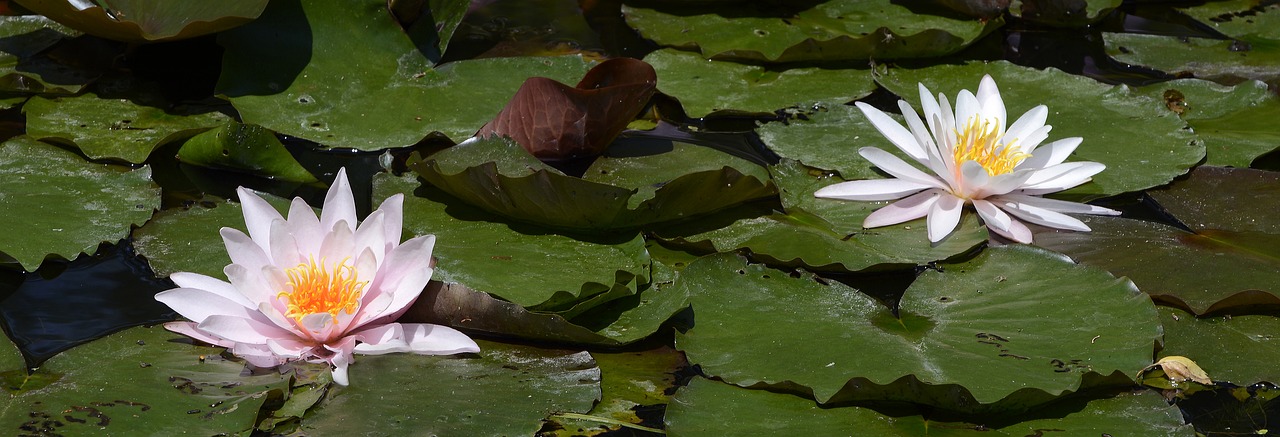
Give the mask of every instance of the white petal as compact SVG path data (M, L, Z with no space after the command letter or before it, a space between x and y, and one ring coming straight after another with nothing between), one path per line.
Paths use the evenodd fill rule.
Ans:
M1033 176L1034 172L1030 170L1023 170L999 175L992 177L988 180L986 185L982 190L979 196L973 198L984 198L996 195L1000 195L1008 193L1023 187L1029 179Z
M1019 163L1018 168L1039 169L1059 164L1065 161L1069 156L1082 143L1082 138L1078 137L1064 138L1036 148L1030 151L1023 150L1032 155Z
M964 203L961 199L948 195L941 195L933 205L929 211L927 221L928 233L930 241L936 243L952 232L959 223Z
M243 187L238 187L237 192L246 226L249 236L263 248L269 247L270 225L275 220L283 220L282 216L273 207L260 197L251 191Z
M1047 139L1052 127L1046 125L1032 131L1024 138L1020 138L1016 145L1020 148L1023 153L1032 154L1039 147L1040 143Z
M313 209L300 197L295 197L290 206L288 221L290 232L294 237L302 254L313 254L318 253L324 232L320 226L320 222Z
M399 244L402 237L403 215L403 194L396 193L384 200L377 210L383 212L384 239L393 247ZM378 252L379 255L385 254L385 251L389 251L390 247L382 252Z
M931 134L920 117L912 107L904 100L899 100L898 105L917 144L919 144L924 152L937 148L935 147Z
M348 385L349 381L348 368L353 360L352 354L356 341L353 337L346 337L336 344L325 344L324 347L334 353L327 361L333 366L333 376L334 382L340 385Z
M926 191L915 194L874 211L865 218L863 224L863 228L872 228L896 224L916 219L927 215L933 205L944 193L939 189L931 189Z
M991 178L984 167L980 164L974 161L966 161L960 164L961 172L961 179L958 183L958 192L955 194L970 198L982 198Z
M278 219L272 223L270 231L271 249L271 253L273 264L285 268L290 268L299 264L307 262L307 258L300 253L296 238L290 232L289 227L283 219Z
M237 343L229 348L232 353L246 361L253 366L263 368L269 368L277 366L287 361L286 357L281 357L276 355L265 345L242 343Z
M430 269L431 257L435 242L435 235L424 235L409 240L394 249L382 264L376 278L370 285L371 289L390 289L394 287L406 276L411 272Z
M1009 225L1009 229L1005 230L989 226L988 229L1004 237L1019 243L1028 244L1032 243L1033 239L1033 235L1028 227L1022 223L1016 220L1012 220Z
M1121 211L1116 211L1111 209L1082 203L1072 202L1014 193L1000 195L1000 199L1033 206L1056 212L1069 213L1096 214L1094 215L1119 215Z
M353 195L344 167L338 173L333 183L327 193L321 213L320 222L320 228L325 231L331 230L335 224L345 221L350 231L354 231L357 220Z
M239 230L227 227L223 227L220 231L227 252L233 264L238 264L250 269L258 269L265 265L271 265L270 259L261 246L248 236Z
M1094 162L1069 162L1048 167L1036 171L1021 188L1029 194L1036 194L1030 191L1053 190L1048 192L1054 192L1077 186L1090 180L1092 176L1104 170L1106 165Z
M370 294L377 297L376 301L370 303L368 309L362 308L362 314L358 314L357 325L363 325L383 318L394 319L400 314L418 298L429 281L433 273L433 269L429 268L409 270L397 283L382 282L379 290L370 289ZM394 287L388 290L388 286Z
M1039 105L1026 112L1017 120L1013 124L1009 126L1002 139L1006 144L1010 141L1017 140L1017 144L1026 145L1025 139L1029 137L1032 132L1044 126L1047 119L1047 107L1044 105ZM1024 152L1027 148L1024 146Z
M197 325L197 328L210 334L218 336L237 343L247 343L265 345L266 339L271 338L292 338L296 336L291 332L272 325L245 318L226 315L211 315Z
M941 129L935 130L934 133L939 145L943 155L947 155L951 154L951 147L955 137L956 125L965 121L963 120L958 120L946 96L939 92L938 99L940 112ZM950 146L944 150L940 147L944 144Z
M212 315L230 315L245 318L261 318L254 307L247 306L214 293L205 290L190 288L177 288L160 292L155 295L155 299L165 304L186 318L197 323L202 322Z
M279 356L294 359L300 359L305 354L314 348L314 344L294 339L268 339L266 345L273 354Z
M1063 214L1034 206L1007 201L998 202L999 206L1010 214L1026 221L1040 225L1054 228L1078 231L1090 231L1089 227L1079 220Z
M925 151L914 135L896 121L876 108L862 102L855 102L855 104L863 113L876 129L887 139L910 156L918 161L924 161L926 157Z
M340 263L356 254L354 250L354 237L350 227L349 228L345 222L341 221L331 226L331 231L326 234L320 248L319 255L321 260L335 264Z
M946 188L945 184L935 176L930 175L909 164L896 156L877 148L871 147L862 147L858 152L862 156L883 171L897 178L916 183L941 188Z
M934 118L938 118L942 116L938 101L930 91L925 87L923 83L918 83L918 89L923 117L926 122L931 122ZM935 135L939 132L936 131L932 131Z
M1005 230L1009 229L1012 218L990 202L985 200L974 200L973 202L975 209L988 227L993 227Z
M233 301L247 307L253 307L254 303L250 301L236 288L232 284L215 278L200 274L187 272L176 272L170 275L170 279L179 287L201 289Z
M1006 109L994 80L990 75L984 75L977 90L976 99L980 106L980 116L984 120L996 122L997 126L998 132L1004 133L1007 120L1006 113Z
M354 253L359 254L365 252L366 249L371 250L374 257L379 260L384 257L387 249L385 237L386 234L384 222L385 218L385 213L379 210L369 215L366 219L357 229L354 235Z
M862 180L843 182L824 187L814 193L814 197L860 201L877 201L898 199L919 191L930 188L932 186L899 179L876 179L874 180Z
M956 98L955 121L957 125L964 126L968 124L973 119L981 115L981 106L975 96L969 90L961 90ZM981 124L981 119L978 123Z
M251 304L256 305L274 298L281 290L276 289L264 279L262 272L265 267L261 267L255 270L251 270L239 264L232 264L224 267L224 273L228 278L230 282Z
M411 352L419 354L440 355L448 355L462 353L478 353L480 349L474 341L464 334L452 328L431 324L405 324L393 323L361 332L355 336L361 343L356 345L354 352L371 355L395 352Z
M183 321L177 322L169 322L164 324L165 329L175 333L190 337L198 341L222 347L232 347L235 343L229 340L205 333L197 328L196 323Z

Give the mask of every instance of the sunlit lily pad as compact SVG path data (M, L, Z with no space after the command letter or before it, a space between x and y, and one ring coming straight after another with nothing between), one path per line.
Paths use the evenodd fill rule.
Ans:
M130 42L168 41L193 37L221 31L249 22L258 16L266 5L268 0L228 0L212 2L192 1L105 0L90 2L23 0L15 1L33 11L54 19L67 26L99 37ZM89 5L82 9L76 4Z
M757 129L761 139L770 149L782 157L792 159L810 167L837 171L841 177L848 180L886 178L870 162L858 155L857 150L863 147L876 147L894 154L911 162L909 157L885 139L859 110L852 106L840 104L821 106L809 111L801 112L797 118L786 122L771 122L763 125Z
M730 62L706 60L696 53L664 49L648 54L644 60L655 67L659 75L658 90L679 100L689 116L698 117L722 111L756 113L769 113L789 107L811 108L815 105L839 105L868 95L876 88L868 70L801 68L778 71Z
M1275 122L1280 116L1280 101L1263 82L1249 81L1229 87L1198 79L1183 79L1144 87L1139 91L1157 99L1163 99L1170 110L1178 114L1189 123L1197 135L1205 141L1207 152L1206 165L1248 167L1257 157L1280 148L1280 127Z
M478 357L431 357L400 354L357 356L350 386L332 388L324 401L302 421L300 431L307 434L362 435L372 430L393 435L534 435L548 415L560 412L586 413L599 398L601 371L587 351L578 352L478 341L481 350Z
M218 128L195 136L184 142L178 153L178 160L188 164L246 172L256 175L288 181L294 181L306 183L317 182L316 178L298 163L273 132L256 125L229 122Z
M896 316L880 302L845 285L803 273L797 276L746 263L727 253L706 257L685 268L676 285L688 289L696 323L688 333L677 336L676 345L706 374L743 387L768 387L812 396L820 403L873 400L904 401L964 412L1021 411L1090 385L1131 384L1129 377L1151 362L1152 347L1162 334L1152 302L1129 282L1093 268L1074 265L1058 254L1027 246L989 248L968 262L944 266L941 272L927 270L906 290Z
M1268 315L1241 315L1230 317L1197 318L1190 314L1176 308L1160 307L1159 311L1165 332L1165 344L1160 356L1178 355L1193 358L1210 376L1214 381L1229 382L1239 386L1247 386L1260 382L1274 382L1280 380L1280 369L1275 364L1280 358L1280 317Z
M227 49L217 91L230 99L246 123L257 124L277 132L308 139L330 147L376 150L413 145L435 130L460 141L493 118L525 79L536 75L570 83L576 82L590 66L579 57L541 58L498 58L455 62L435 69L386 11L385 1L366 0L356 3L344 1L308 0L297 2L273 2L257 21L221 34L218 42Z
M79 96L50 98L34 97L22 107L27 117L27 133L34 138L74 145L92 159L114 159L132 163L143 163L154 149L169 142L189 137L224 123L230 118L220 113L208 112L189 114L169 112L162 108L135 103L125 99L101 98L91 92Z
M559 228L589 230L632 228L658 222L686 219L775 194L766 169L745 160L707 148L683 143L657 142L614 146L588 169L582 178L568 176L542 163L516 144L502 137L461 143L410 165L429 182L447 192L483 209L515 219Z
M776 435L866 435L912 437L925 435L941 437L964 436L982 437L1003 436L1016 437L1054 434L1090 436L1101 435L1182 436L1195 436L1194 428L1184 423L1179 411L1154 392L1127 393L1111 398L1093 400L1084 405L1075 402L1023 416L1026 421L998 427L969 423L944 422L926 419L919 415L887 415L863 407L820 408L810 400L790 395L759 390L748 390L697 377L677 392L667 411L667 436L681 436L769 434Z
M835 61L937 56L958 51L1001 24L1001 20L956 19L938 15L918 14L906 6L886 0L837 0L820 3L808 9L796 11L767 11L753 4L712 7L665 6L658 9L624 6L623 11L628 23L644 36L664 46L698 50L708 58L774 62Z
M164 277L178 271L191 272L224 279L223 269L231 262L219 232L222 227L230 227L245 231L243 213L239 203L205 201L185 209L175 208L159 212L149 221L133 233L134 245L139 254L146 258L157 276ZM288 200L262 193L257 193L282 214L287 214L289 207Z
M1190 73L1199 78L1231 83L1246 79L1260 80L1275 85L1280 79L1280 71L1275 68L1280 59L1280 5L1252 0L1231 0L1178 9L1183 12L1233 39L1216 39L1122 33L1103 33L1107 54L1122 62L1147 66L1170 73Z
M12 138L0 145L0 176L4 190L0 197L0 222L7 223L8 230L0 240L0 250L16 260L24 270L34 271L48 255L72 260L82 252L93 252L101 242L114 242L128 235L131 226L145 222L160 205L160 191L151 180L149 166L133 170L108 165L88 163L74 153L24 137Z
M1188 180L1176 182L1167 189L1150 192L1168 210L1194 232L1158 223L1111 217L1088 217L1083 220L1094 229L1090 232L1046 232L1035 235L1036 244L1064 253L1083 263L1103 268L1117 275L1128 276L1144 291L1161 300L1199 314L1238 310L1254 305L1280 305L1280 224L1275 219L1275 212L1280 206L1280 177L1272 172L1244 169L1229 169L1203 166L1196 169Z
M73 349L51 359L31 376L17 385L5 384L9 399L0 408L0 425L5 429L39 434L38 430L48 430L63 435L141 434L148 435L174 435L186 433L205 435L243 433L253 428L260 408L272 393L276 395L288 387L288 377L274 372L242 376L245 364L220 357L222 349L191 345L187 339L158 327L130 329Z
M986 63L976 62L963 65L942 65L918 69L891 68L877 78L880 84L909 102L919 110L917 83L922 83L933 92L945 94L951 102L961 89L975 90L982 74L990 74L996 80L1011 119L1042 103L1050 108L1047 123L1053 127L1048 139L1083 137L1084 141L1067 161L1097 161L1108 167L1091 182L1063 192L1062 197L1099 197L1144 189L1165 184L1199 162L1205 155L1205 145L1186 126L1184 122L1166 108L1164 101L1141 96L1122 86L1113 87L1054 69L1038 70L999 61Z

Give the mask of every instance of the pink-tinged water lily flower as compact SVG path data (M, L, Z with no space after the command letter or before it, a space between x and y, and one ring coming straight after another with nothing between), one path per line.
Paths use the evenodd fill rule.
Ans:
M393 322L417 299L433 273L431 257L435 239L431 234L400 243L403 195L391 196L358 227L354 201L344 168L328 191L320 217L300 198L294 198L286 219L260 197L242 187L238 189L248 234L224 226L220 231L232 263L224 269L229 282L194 273L178 272L170 277L180 287L159 293L155 297L192 321L167 323L165 328L204 342L224 347L256 367L271 367L292 361L325 362L333 366L333 380L342 385L348 384L347 369L355 353L370 354L405 352L437 355L479 352L477 344L465 335L449 327L427 324L403 324Z
M1044 104L1033 108L1006 127L1006 110L994 80L989 75L982 78L976 95L965 89L958 94L954 112L944 95L933 96L923 84L918 84L925 120L905 101L897 102L908 124L905 128L886 114L862 102L855 103L877 130L896 146L932 173L928 173L883 150L872 147L860 148L859 154L896 179L858 180L834 184L815 191L816 197L861 201L879 201L901 199L870 214L862 225L871 228L896 224L926 216L929 240L936 243L952 232L959 223L964 205L971 204L991 231L1018 242L1031 243L1033 233L1020 220L1048 227L1081 231L1090 230L1084 223L1063 213L1117 215L1117 211L1091 205L1037 197L1081 185L1106 168L1103 164L1092 162L1063 162L1083 141L1078 136L1042 144L1052 127L1045 124L1048 112Z

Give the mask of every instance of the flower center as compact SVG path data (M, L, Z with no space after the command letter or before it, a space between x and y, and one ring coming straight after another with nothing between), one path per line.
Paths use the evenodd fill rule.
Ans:
M1000 144L1000 140L1003 133L998 131L998 124L987 120L981 120L976 116L969 119L961 131L957 131L957 141L953 151L953 155L957 168L966 161L973 161L979 164L992 176L1009 173L1021 162L1031 155L1022 152L1015 139L1004 144Z
M285 271L293 291L282 291L276 296L287 298L287 316L299 320L307 315L326 312L336 317L341 310L349 314L355 313L363 289L367 282L357 281L357 273L348 258L335 265L331 271L324 269L325 263L323 259L318 263L313 258L307 263L302 263Z

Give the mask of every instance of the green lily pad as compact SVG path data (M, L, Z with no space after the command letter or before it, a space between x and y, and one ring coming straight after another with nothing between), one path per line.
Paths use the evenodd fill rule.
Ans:
M332 388L324 401L302 421L299 431L309 434L342 435L361 435L372 430L393 435L532 435L542 427L542 421L550 414L561 412L587 412L600 396L601 371L588 353L477 341L481 350L478 357L441 357L394 354L358 357L353 365L351 386Z
M841 104L821 106L811 111L802 112L799 117L785 123L773 122L762 125L757 130L762 141L780 157L798 161L806 166L837 171L845 180L886 178L873 165L858 154L857 150L863 147L876 147L896 155L910 163L914 161L881 135L862 113L856 107ZM900 116L892 113L890 116L901 122Z
M1153 347L1162 334L1152 301L1127 280L1115 278L1099 269L1074 265L1060 255L1029 246L1006 246L987 249L968 262L943 266L942 272L926 271L905 291L896 315L874 299L847 286L801 272L796 278L785 272L747 264L729 253L706 257L684 269L676 285L688 289L696 321L694 328L676 339L676 345L708 375L739 386L790 391L813 397L821 404L854 401L903 401L963 412L1013 412L1025 410L1089 386L1133 384L1129 377L1150 363ZM1078 305L1087 296L1090 305Z
M143 0L101 0L88 3L89 7L81 9L70 1L15 0L22 6L55 20L67 26L99 37L129 42L146 42L178 40L222 31L249 22L263 12L268 0L233 0L210 2L195 0L181 0L158 2Z
M728 208L747 201L771 196L775 192L769 181L767 170L751 162L703 147L679 143L645 143L637 145L614 145L588 169L583 178L567 176L539 161L514 142L503 138L490 138L462 144L443 150L410 165L426 180L450 194L485 210L518 220L564 229L599 230L634 228L664 221L682 220Z
M665 345L641 351L613 352L595 352L591 353L602 371L602 399L587 415L560 414L554 422L561 428L551 435L566 437L573 436L596 435L606 432L616 432L626 428L653 431L638 414L664 407L669 401L665 391L677 383L675 373L680 367L687 365L681 353Z
M1273 67L1280 61L1280 5L1249 0L1231 0L1178 9L1179 11L1208 25L1233 39L1228 40L1122 33L1103 33L1107 54L1124 63L1143 65L1170 73L1190 73L1196 77L1226 83L1234 83L1243 80L1259 80L1276 85L1280 79L1280 71Z
M1190 228L1192 232L1157 223L1110 217L1085 217L1084 222L1094 229L1089 233L1046 232L1035 235L1036 244L1068 255L1080 262L1106 269L1114 274L1128 276L1143 290L1157 299L1201 315L1247 309L1254 305L1280 305L1280 243L1280 224L1273 218L1280 203L1280 179L1274 172L1202 166L1193 171L1191 177L1151 193L1166 209Z
M185 338L158 327L134 328L111 335L55 356L19 385L5 385L9 399L0 408L0 427L18 432L38 433L45 430L68 436L115 434L144 435L173 435L187 433L203 435L243 433L253 429L259 410L269 396L277 396L288 387L288 377L274 372L243 377L244 363L226 360L220 354L223 349L191 345Z
M224 226L246 231L240 203L224 202L202 202L185 209L169 209L156 213L152 219L133 233L134 246L138 254L146 258L157 276L165 277L175 272L193 272L217 278L224 277L223 269L231 263L219 231ZM287 214L289 207L289 200L263 193L257 193L282 214Z
M690 117L700 117L722 111L756 113L769 113L789 107L809 108L818 105L839 105L868 95L876 88L868 70L839 70L815 68L800 68L777 71L760 67L705 59L695 53L664 49L650 53L644 58L659 74L658 90L679 100Z
M1190 437L1196 435L1192 426L1184 424L1180 411L1154 392L1126 393L1110 398L1092 400L1085 405L1071 404L1035 413L1025 421L997 427L966 423L932 421L919 415L887 415L863 407L820 408L808 399L760 390L748 390L696 377L690 384L677 392L666 413L667 435L674 437L681 436L770 434L777 435L865 435L910 437L926 435L940 437L963 436L1029 436L1054 434L1087 436L1108 435L1175 436ZM1072 407L1084 407L1074 411Z
M157 107L140 105L124 99L100 98L91 92L79 96L47 98L36 96L23 106L23 111L27 116L27 133L34 138L73 145L93 159L114 159L136 164L144 162L153 150L161 145L187 137L227 122L228 116L215 112L189 114L173 113Z
M298 163L272 132L257 125L243 124L232 121L215 130L211 130L188 139L178 151L178 159L184 163L206 167L235 170L277 179L307 183L317 182L316 178Z
M1159 356L1184 356L1192 359L1204 369L1215 382L1228 382L1240 386L1249 386L1259 382L1274 382L1280 379L1280 371L1275 365L1280 356L1280 318L1268 315L1241 315L1230 317L1197 318L1190 314L1176 308L1160 307L1159 311L1165 332L1165 344Z
M922 83L932 92L945 94L951 102L961 89L975 90L982 74L990 74L996 81L1010 117L1014 119L1033 107L1042 104L1048 105L1050 113L1047 123L1053 127L1049 140L1072 137L1083 137L1084 141L1068 161L1091 161L1105 164L1108 168L1094 177L1091 182L1063 192L1060 196L1095 198L1144 189L1165 184L1205 158L1205 146L1193 133L1185 129L1186 124L1167 109L1164 102L1141 96L1122 86L1113 87L1054 69L1038 70L999 61L986 63L975 62L963 65L943 65L918 69L891 68L876 78L881 85L910 102L919 110L917 83Z
M1258 157L1280 148L1280 129L1274 122L1280 115L1280 100L1268 91L1267 83L1251 81L1229 87L1198 79L1182 79L1144 87L1139 91L1158 99L1163 99L1168 107L1188 122L1199 137L1205 141L1207 150L1206 165L1248 167Z
M331 0L305 0L297 2L273 2L256 22L221 34L218 42L225 48L224 67L216 90L230 99L245 123L257 124L277 132L311 140L327 146L372 151L415 144L435 130L455 139L466 138L495 116L527 77L539 76L575 83L590 66L579 57L541 58L497 58L456 62L435 69L388 13L384 1L364 0L359 3ZM467 102L460 106L448 102Z
M682 235L660 232L660 236L683 244L704 245L708 243L717 251L746 249L755 257L776 265L828 272L850 272L907 267L950 258L970 251L987 241L988 233L974 214L965 214L955 232L936 245L930 243L927 234L927 225L924 218L897 225L864 230L862 223L871 212L884 206L887 202L852 202L813 197L816 190L841 180L808 169L794 161L784 160L773 168L775 182L779 185L785 212L766 216L739 220L726 227L690 235Z
M151 181L149 166L131 170L109 165L90 163L71 152L22 136L11 139L0 145L0 172L3 176L4 191L0 198L0 222L7 223L8 230L0 240L0 250L17 261L25 271L33 271L48 257L75 258L81 253L93 253L102 242L115 242L127 236L131 226L145 222L160 205L160 189Z
M74 56L74 54L92 44L84 42L76 43L64 43L78 33L45 17L31 15L19 16L0 16L0 36L4 41L0 46L0 90L8 92L61 94L74 94L102 74L107 65L101 65L99 56ZM72 65L66 63L68 56L79 61Z
M1009 11L1011 15L1025 20L1056 26L1069 27L1083 26L1099 21L1121 4L1123 0L1015 0L1010 6Z
M628 24L648 38L663 46L699 50L706 58L745 60L755 62L845 61L888 58L930 57L956 52L1002 24L1001 20L958 19L935 15L917 14L907 7L887 0L835 0L821 3L808 9L797 11L763 11L754 4L737 4L718 8L678 6L651 9L624 5L622 10Z

